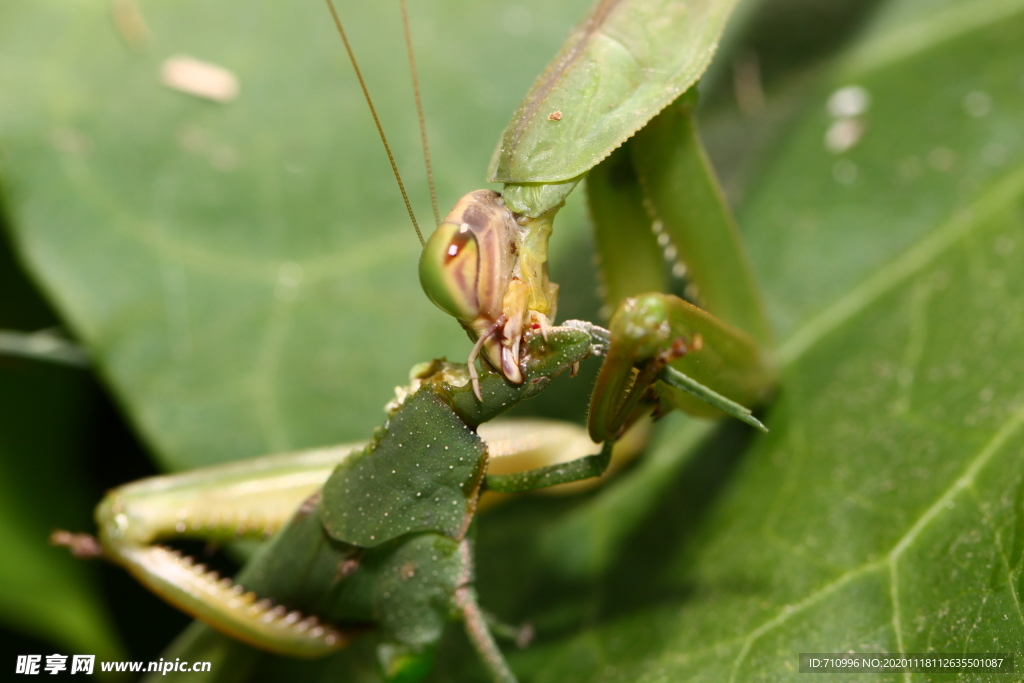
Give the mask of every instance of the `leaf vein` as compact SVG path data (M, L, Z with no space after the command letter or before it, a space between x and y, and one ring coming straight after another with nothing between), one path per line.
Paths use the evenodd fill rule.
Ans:
M973 483L968 487L969 491L982 514L982 522L991 528L996 542L996 549L1005 567L1007 578L1007 584L1016 609L1017 615L1022 627L1024 627L1024 612L1021 607L1017 588L1014 582L1014 572L1013 565L1003 543L1002 534L995 524L989 517L986 511L986 502L984 497L980 495Z
M792 364L812 348L817 342L867 308L871 303L926 267L972 232L974 228L1018 198L1024 190L1024 166L1005 176L974 202L957 213L948 221L912 246L849 292L835 301L797 330L780 345L778 357L782 367Z
M970 486L982 469L1002 447L1024 424L1024 405L1017 409L984 446L971 460L965 472L922 514L911 528L896 544L888 555L890 561L897 559L916 539L919 534L953 502L954 498Z
M983 468L1024 425L1024 406L1020 406L995 433L970 461L966 469L918 519L882 559L864 564L848 571L813 592L797 603L783 606L776 615L752 630L744 640L731 669L730 683L736 680L741 665L754 644L760 637L861 576L883 568L888 568L891 583L890 594L893 604L893 624L896 630L897 646L901 652L903 647L899 614L899 600L896 577L898 559L928 525L944 511L957 495L968 489Z

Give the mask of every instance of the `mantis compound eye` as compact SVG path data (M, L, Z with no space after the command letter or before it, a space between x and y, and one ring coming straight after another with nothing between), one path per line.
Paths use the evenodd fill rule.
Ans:
M422 289L437 306L456 319L470 321L479 315L478 282L480 266L480 249L475 235L468 225L453 223L445 220L429 238L422 252L419 264L419 273Z
M501 316L504 296L512 277L515 254L516 224L510 212L505 208L497 194L489 190L478 190L463 197L430 237L421 254L419 272L421 284L428 297L445 312L473 327L474 322L485 327Z

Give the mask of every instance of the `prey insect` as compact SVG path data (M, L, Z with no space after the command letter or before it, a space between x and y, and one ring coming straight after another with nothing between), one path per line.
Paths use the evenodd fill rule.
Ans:
M774 378L764 350L768 329L730 217L697 142L688 92L705 66L709 49L695 49L684 55L647 45L631 90L600 93L605 101L580 96L602 77L589 69L621 69L599 42L610 37L623 44L637 43L630 35L649 11L669 20L663 39L670 46L688 39L714 44L730 8L727 2L701 17L699 2L601 1L535 86L507 130L493 162L492 177L507 184L502 195L484 189L465 195L425 244L419 274L429 299L457 319L475 341L465 365L436 361L417 367L368 445L220 467L130 484L112 492L98 507L99 545L79 537L63 539L83 554L100 554L122 565L162 597L224 633L260 648L292 656L320 656L343 647L362 632L375 631L381 668L388 680L416 680L424 675L446 622L462 620L468 636L495 681L515 681L474 592L471 529L482 493L531 491L595 477L607 469L615 440L644 414L679 409L706 415L726 413L760 427L750 410L769 395ZM487 471L500 445L485 440L487 423L592 355L605 357L591 403L588 431L601 452L504 475ZM568 192L588 173L599 246L637 256L626 268L648 274L638 285L605 259L606 283L617 309L607 330L583 320L556 324L557 286L548 279L547 242L555 215ZM271 536L234 579L223 578L159 543L168 539L224 540ZM652 221L684 252L699 306L660 292L664 265ZM549 152L568 140L581 147L553 161Z

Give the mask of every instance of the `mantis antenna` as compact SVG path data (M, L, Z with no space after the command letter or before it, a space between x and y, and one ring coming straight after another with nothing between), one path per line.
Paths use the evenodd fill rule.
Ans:
M414 94L421 137L428 184L435 224L439 225L441 221L439 213L434 182L423 108L413 47L406 0L400 0L400 4L406 43L409 60Z
M407 193L399 172L390 146L388 142L374 105L341 21L332 0L326 0L338 32L342 40L369 108L379 135L386 152L395 178L400 190L409 216L422 247L426 245L414 213ZM431 182L432 195L433 193L433 186Z

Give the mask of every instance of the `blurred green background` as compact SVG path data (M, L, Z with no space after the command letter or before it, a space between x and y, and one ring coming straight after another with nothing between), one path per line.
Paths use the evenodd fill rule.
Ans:
M507 621L532 620L539 630L536 645L512 655L513 668L528 681L776 680L790 678L800 651L1022 652L1024 340L1024 3L1019 0L767 1L742 5L702 87L704 137L739 217L780 341L784 388L765 418L772 433L758 438L739 427L668 418L644 460L604 491L571 501L523 500L484 517L479 528L480 588L484 604ZM138 0L146 30L124 28L131 2L17 0L0 5L0 181L4 240L0 257L0 328L26 332L58 326L83 344L93 364L86 370L1 355L0 368L0 613L7 654L94 653L103 658L154 659L187 621L112 568L75 561L45 543L51 529L91 530L90 511L106 488L153 472L363 438L383 419L382 407L418 360L466 354L466 336L419 292L415 266L418 248L360 95L322 3ZM442 211L483 182L487 159L514 107L589 3L420 1L411 10ZM397 6L365 1L340 6L422 220L430 223ZM552 276L563 285L562 317L594 317L597 307L586 218L577 197L557 223ZM231 68L241 83L240 97L226 105L199 100L161 86L160 65L182 53ZM324 663L277 661L261 670L262 679L374 677L363 646ZM528 407L537 414L583 420L588 380L563 381ZM433 678L474 681L483 675L454 628ZM843 111L840 91L861 97L861 107Z

